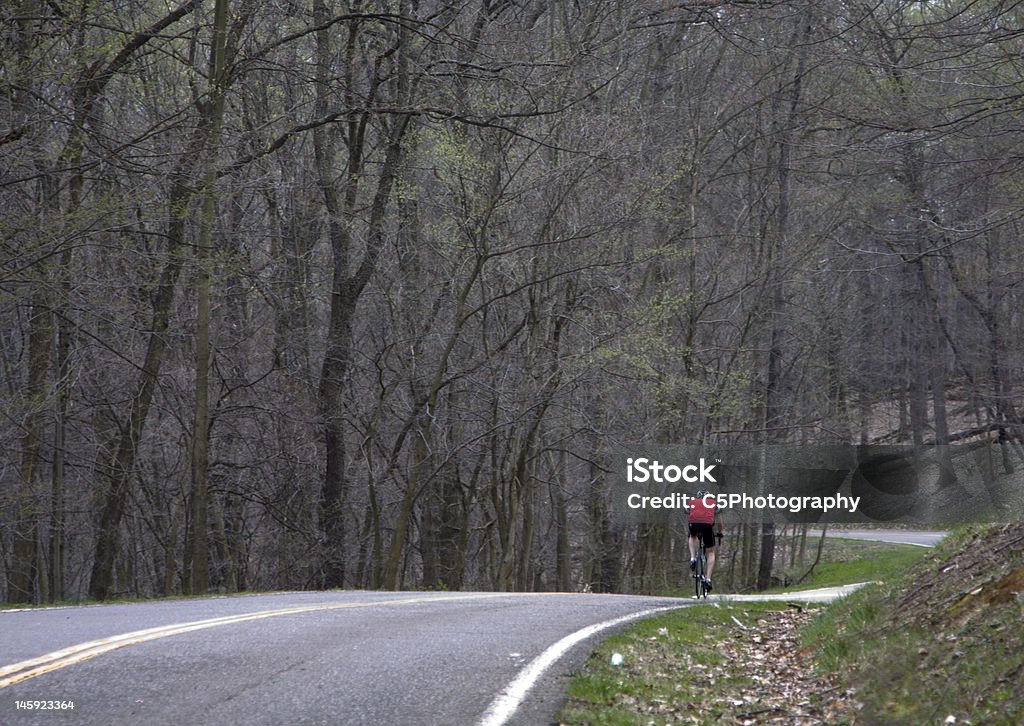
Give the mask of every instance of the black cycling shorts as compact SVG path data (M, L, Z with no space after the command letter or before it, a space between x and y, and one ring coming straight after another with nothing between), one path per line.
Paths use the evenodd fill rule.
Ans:
M712 524L704 523L689 523L689 532L690 536L698 537L702 539L703 543L706 548L713 548L715 545L715 538Z

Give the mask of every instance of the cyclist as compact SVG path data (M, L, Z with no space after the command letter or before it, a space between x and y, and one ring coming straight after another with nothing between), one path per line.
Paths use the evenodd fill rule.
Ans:
M715 562L715 527L717 523L717 536L720 541L722 534L721 522L716 520L716 498L705 489L699 489L687 508L688 514L690 565L691 572L696 570L696 557L699 539L703 540L706 550L707 559L705 580L708 591L712 589L711 579Z

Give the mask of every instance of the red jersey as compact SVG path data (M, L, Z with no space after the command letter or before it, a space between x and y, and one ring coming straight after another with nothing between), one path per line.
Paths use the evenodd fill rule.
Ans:
M715 520L715 515L716 501L713 495L709 495L705 498L691 498L689 502L689 510L688 521L691 523L697 523L714 524ZM705 501L709 502L710 506L705 506Z

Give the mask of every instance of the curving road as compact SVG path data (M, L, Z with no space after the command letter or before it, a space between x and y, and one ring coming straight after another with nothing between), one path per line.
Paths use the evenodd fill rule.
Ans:
M685 607L687 600L609 595L554 594L325 592L296 593L0 612L0 724L153 724L207 723L224 724L453 724L548 723L561 704L568 674L583 661L595 641L625 622L657 609ZM26 710L25 702L74 702L73 711Z
M338 591L270 594L124 604L0 611L0 724L393 724L548 724L564 701L569 674L583 662L595 642L628 621L692 604L688 599L593 594L411 593ZM846 593L852 586L787 594L721 597L728 600L793 599L822 602ZM861 535L875 539L897 539L930 546L943 533L869 533ZM74 710L38 710L38 706L70 705ZM835 536L852 536L848 530L835 532Z
M927 547L935 547L949 532L943 531L910 530L890 529L865 529L830 529L826 532L829 537L901 544L906 544ZM808 536L820 536L822 530L808 530Z

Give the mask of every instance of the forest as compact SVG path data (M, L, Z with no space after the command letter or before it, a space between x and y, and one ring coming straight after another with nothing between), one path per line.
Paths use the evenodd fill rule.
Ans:
M619 525L609 511L612 451L625 443L775 444L1000 442L1011 466L1024 467L1024 5L1002 0L225 0L4 0L0 67L0 578L9 604L318 587L652 592L683 576L686 541L681 525ZM766 524L732 527L726 543L736 588L766 585L780 532Z

